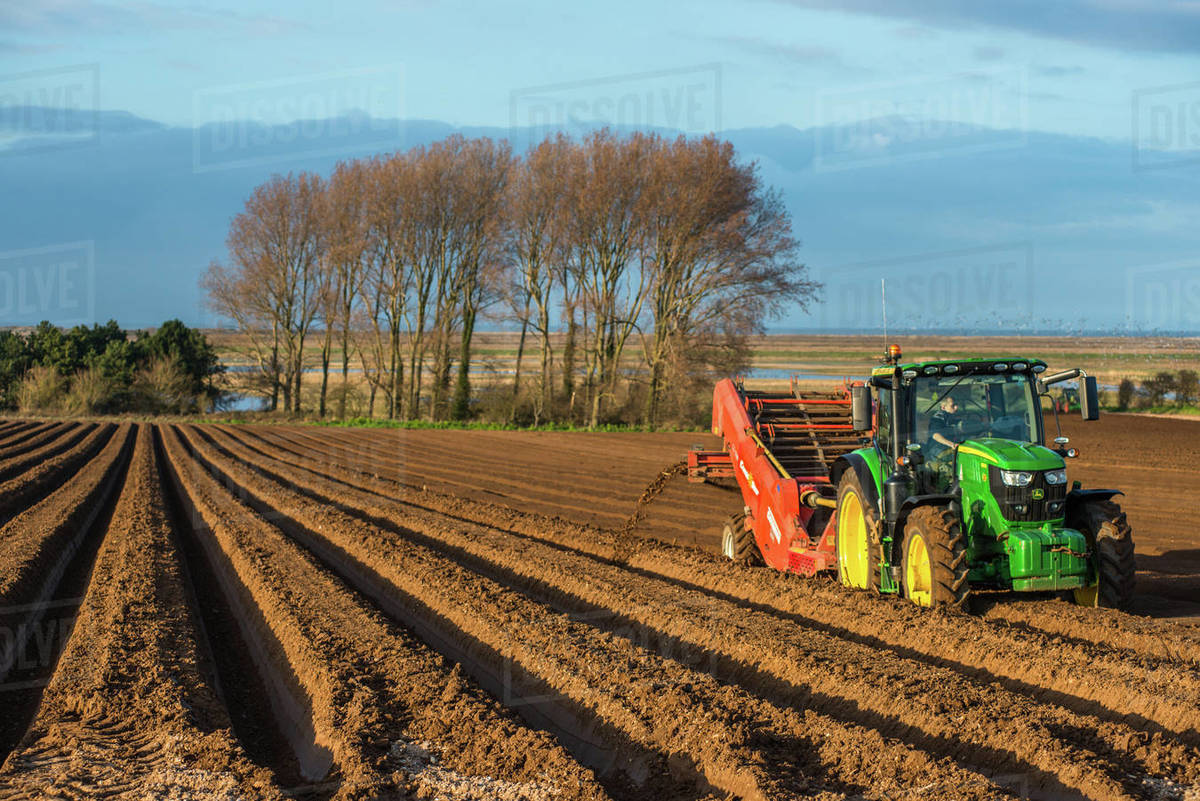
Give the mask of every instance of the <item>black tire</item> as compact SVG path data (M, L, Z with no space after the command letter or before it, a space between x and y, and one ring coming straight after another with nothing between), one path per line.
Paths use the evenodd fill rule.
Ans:
M765 564L752 531L748 530L744 525L746 517L745 513L739 512L730 516L724 525L722 533L722 553L733 562L744 565L761 565Z
M1089 501L1076 506L1066 522L1068 526L1086 535L1099 581L1094 603L1085 604L1105 608L1127 608L1132 598L1135 585L1136 558L1131 528L1119 505L1111 501ZM1079 594L1073 594L1071 598L1082 605Z
M966 538L958 515L945 506L924 506L912 511L905 524L901 556L902 590L905 597L914 600L914 587L909 587L909 569L910 547L914 538L921 538L928 554L932 582L929 591L929 607L965 612L969 595L968 570L966 548Z
M860 500L868 536L868 569L869 575L868 590L877 594L881 592L880 559L882 547L879 539L881 528L878 512L869 501L869 496L865 494L858 477L853 469L847 469L839 479L837 496L838 510L842 509L842 497L849 491L854 492Z

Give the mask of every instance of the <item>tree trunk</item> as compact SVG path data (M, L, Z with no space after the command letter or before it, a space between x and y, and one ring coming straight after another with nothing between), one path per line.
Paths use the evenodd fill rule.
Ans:
M270 370L271 390L270 411L275 412L278 408L280 389L279 341L277 324L273 326L273 342L271 351Z
M567 332L563 355L563 373L562 380L564 397L573 398L575 390L575 359L577 328L573 309L569 312Z
M403 376L404 370L400 344L400 330L398 325L393 324L391 331L391 353L390 357L391 367L390 374L391 386L390 417L396 419L400 417L403 386Z
M519 399L521 369L528 325L528 317L529 301L527 296L525 304L525 313L522 322L514 371L512 398L512 408L510 412L510 421L515 422L517 407Z
M409 379L410 383L408 417L412 419L420 419L420 393L424 362L424 338L420 337L419 344L414 343L413 351L410 357L410 370Z
M301 414L301 399L303 374L305 337L302 335L298 337L298 346L296 352L294 366L294 384L293 407L292 411L297 414Z
M341 345L342 350L341 365L342 378L341 385L341 390L338 405L338 418L343 421L346 417L346 412L348 389L348 367L350 358L349 353L350 349L349 344L350 340L349 325L347 324L342 328Z
M645 407L644 415L645 423L652 428L657 424L658 398L659 386L661 379L661 361L656 357L651 365L648 386L648 392Z
M322 364L322 379L319 398L319 417L323 419L326 414L326 403L329 374L329 368L331 360L332 338L332 329L327 326L323 341L321 358Z
M593 391L592 398L591 410L589 426L595 429L598 425L602 393L598 387Z
M539 403L535 405L535 425L539 425L542 415L550 404L552 388L551 383L551 350L549 324L549 309L543 304L540 312L541 350L541 373L539 392Z
M292 398L292 378L290 374L284 375L284 380L280 382L282 393L282 397L283 407L285 414L291 412Z
M451 417L456 420L466 420L471 416L470 401L471 390L469 372L471 357L471 344L476 317L475 309L464 310L463 329L460 342L460 355Z

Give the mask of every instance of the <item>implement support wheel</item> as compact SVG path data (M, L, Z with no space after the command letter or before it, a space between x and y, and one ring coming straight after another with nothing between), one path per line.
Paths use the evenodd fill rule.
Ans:
M865 496L857 476L853 470L847 470L839 480L837 501L836 544L839 578L844 586L879 591L878 546L871 542L871 532L877 530L877 512Z
M722 533L722 554L735 563L746 565L761 565L765 564L752 531L746 529L745 524L746 514L740 512L730 516L724 525Z
M913 511L906 522L901 553L903 578L902 587L904 596L919 606L964 610L969 592L964 534L957 516L948 507L924 506Z

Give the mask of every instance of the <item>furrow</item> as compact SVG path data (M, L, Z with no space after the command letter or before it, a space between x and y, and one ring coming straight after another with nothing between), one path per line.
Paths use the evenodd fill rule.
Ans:
M191 622L180 571L162 501L149 426L140 425L131 462L105 534L69 639L41 698L36 717L0 773L0 798L95 797L70 790L79 787L105 788L103 795L142 793L161 797L185 787L192 798L226 798L233 793L248 799L279 799L282 794L270 787L270 775L250 764L231 736L225 711L200 671L196 631Z
M116 430L116 425L103 423L89 434L71 450L44 461L21 475L0 484L0 525L7 523L23 510L35 505L78 472L108 443Z
M0 432L0 456L5 449L17 446L25 441L61 424L53 422L33 421L21 421Z
M535 459L527 454L522 458L535 466L514 474L503 457L488 454L505 452L503 442L490 449L486 444L460 443L443 453L443 437L434 442L409 437L393 439L361 438L354 443L317 431L274 429L261 433L277 442L310 447L335 447L337 461L365 466L382 475L405 477L418 484L442 484L481 494L485 498L537 509L546 509L590 524L615 526L625 521L627 510L614 506L589 503L589 498L635 496L662 465L642 466L643 480L628 477L626 469L603 470L604 461L617 466L612 455L593 460L581 454L576 463L590 465L585 470L568 466L539 468ZM694 528L695 507L712 510L715 532L729 499L707 487L691 487L694 508L679 511L669 506L654 509L655 530L685 536ZM441 435L461 432L403 432L407 434ZM582 484L589 488L586 498L575 489ZM682 458L683 447L673 457ZM471 435L493 433L469 431Z
M5 458L0 461L0 482L6 481L35 466L73 447L97 426L93 423L67 425L49 430L44 435L33 439L17 448L4 453Z
M993 616L957 620L923 613L904 604L870 597L819 581L799 581L772 571L739 569L722 560L653 542L642 542L630 563L635 568L768 611L776 611L802 624L901 655L954 669L983 681L1001 681L1009 689L1113 722L1126 722L1149 733L1169 734L1194 747L1199 743L1200 713L1194 699L1200 696L1200 660L1188 661L1188 640L1149 622L1140 636L1144 649L1132 655L1103 641L1070 640ZM304 454L282 447L257 451L295 467L310 468L322 465L324 472L359 484L388 499L402 492L407 502L575 550L604 561L612 556L614 546L611 534L570 523L428 492L413 493L413 487L377 480L377 476L316 449ZM1011 615L1024 610L1028 617L1052 619L1063 604L1044 601L1005 605ZM1136 619L1102 610L1068 610L1061 612L1108 621L1109 627L1131 629Z
M0 442L0 463L39 447L61 436L65 433L79 428L80 424L72 422L57 422L43 425L32 431L18 442Z
M637 638L620 635L621 615L600 607L570 615L552 611L506 584L487 577L424 545L357 518L329 498L309 498L304 480L256 472L224 456L210 443L197 447L218 469L232 473L239 485L253 492L264 505L286 509L299 534L318 546L342 553L339 560L379 575L406 616L439 615L501 653L511 653L514 664L527 666L556 692L595 709L595 714L623 729L626 735L692 759L707 783L743 797L760 797L778 770L760 776L750 768L762 757L778 769L780 759L796 759L792 738L806 739L812 765L799 765L801 773L819 770L794 792L803 792L820 775L827 784L844 787L863 778L844 763L845 752L825 739L808 739L820 732L837 732L832 739L857 751L869 742L892 756L879 764L896 770L871 777L870 795L883 797L905 789L913 771L924 776L947 797L974 797L1002 794L980 775L931 758L919 750L880 738L879 734L806 709L771 703L733 682L718 681L710 672L640 644ZM761 710L750 717L781 721L750 738L737 721L750 710ZM632 656L640 669L628 678ZM783 787L764 796L779 797ZM726 744L714 750L713 741Z
M1050 704L1039 704L1022 694L995 686L991 676L960 676L957 688L951 670L926 660L911 660L898 649L878 653L878 643L845 637L846 630L814 625L808 620L780 621L777 616L755 611L748 614L761 619L760 649L786 642L797 621L810 632L817 631L820 648L807 659L815 664L821 653L843 653L846 664L874 661L888 666L878 685L886 686L888 678L916 671L929 672L930 689L916 685L906 703L926 708L927 716L911 724L927 732L949 737L955 726L939 709L966 706L988 711L982 724L989 734L976 742L1000 755L1009 750L1013 763L995 766L1009 770L1022 769L1020 751L1037 744L1043 780L1051 781L1054 774L1070 770L1079 753L1106 768L1081 773L1075 781L1080 792L1121 793L1119 782L1126 779L1125 762L1140 762L1143 778L1163 775L1194 784L1200 777L1200 761L1188 746L1145 735L1122 723L1100 720ZM572 607L585 609L607 597L629 599L634 592L622 570L579 555L572 567L561 573L559 591L570 594ZM350 488L326 484L324 499L368 510L368 519L376 524L404 513L400 506ZM506 558L507 579L533 587L552 582L552 559L543 564L529 557L528 549L518 548ZM642 590L639 623L652 627L657 617L656 596L675 597L681 607L688 608L689 590L674 585L664 592L661 582L653 582L654 589ZM492 532L489 544L459 540L454 546L486 566L512 539ZM722 654L733 659L740 646L756 642L752 633L738 631ZM589 571L594 574L609 573L589 594L571 588ZM710 620L717 614L709 603L682 618ZM312 490L314 481L290 472L285 477ZM704 631L693 631L692 645L701 649L707 642ZM880 713L889 708L886 694L875 700ZM808 632L805 645L811 648L814 635ZM790 653L781 663L795 662ZM705 592L699 597L713 601ZM752 651L743 651L750 660Z
M1169 622L1144 618L1107 609L1089 609L1063 604L1047 608L1043 601L1011 600L993 605L986 612L986 617L1022 630L1039 633L1053 640L1076 643L1096 643L1128 652L1133 659L1152 659L1154 663L1164 662L1187 667L1200 674L1200 631L1194 626L1171 626Z
M466 775L488 768L515 798L540 798L555 791L565 798L601 798L603 794L592 779L545 736L520 727L444 667L439 660L361 601L320 563L238 499L240 491L222 484L195 458L174 427L164 433L165 447L173 470L202 530L197 535L211 543L211 557L231 585L226 592L241 597L241 614L265 648L274 687L313 749L327 752L339 768L329 778L338 784L337 795L347 797L366 792L387 792L392 783L418 791L421 778L404 774L400 767L417 737L442 726L443 761Z
M55 636L65 639L72 615L63 611L78 602L78 596L62 596L60 583L79 556L81 579L85 579L99 541L92 528L106 511L106 505L124 471L133 442L131 425L125 423L106 443L99 455L43 500L14 517L0 531L0 624L9 635L0 640L0 681L19 683L12 675L14 669L26 674L30 668L50 668L62 643L54 644ZM42 637L36 644L39 656L31 660L27 652L31 635ZM51 612L59 627L52 632L46 617ZM84 548L86 541L92 540L92 547ZM5 748L14 745L10 738Z
M133 438L127 425L113 437L95 460L43 501L20 515L0 531L0 665L0 691L3 695L4 714L0 716L0 761L4 760L27 732L38 708L46 684L50 680L73 629L74 620L114 506Z

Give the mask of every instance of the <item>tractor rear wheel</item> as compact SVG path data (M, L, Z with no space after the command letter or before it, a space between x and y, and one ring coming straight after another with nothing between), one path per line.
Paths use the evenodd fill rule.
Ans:
M1086 535L1097 574L1097 584L1090 587L1073 590L1073 601L1080 606L1111 608L1125 608L1132 597L1135 580L1135 559L1132 533L1124 512L1113 501L1095 501L1082 504L1073 512L1067 521L1068 526Z
M740 512L730 516L724 525L722 533L722 551L725 556L735 563L746 565L760 565L765 564L752 531L745 527L746 513Z
M946 506L924 506L913 511L906 521L901 554L903 579L902 586L904 596L919 606L965 610L969 593L966 539L958 516Z
M879 544L872 541L873 534L878 531L878 513L864 492L857 475L853 470L847 470L839 480L836 511L836 547L839 579L844 586L880 592L879 559Z

